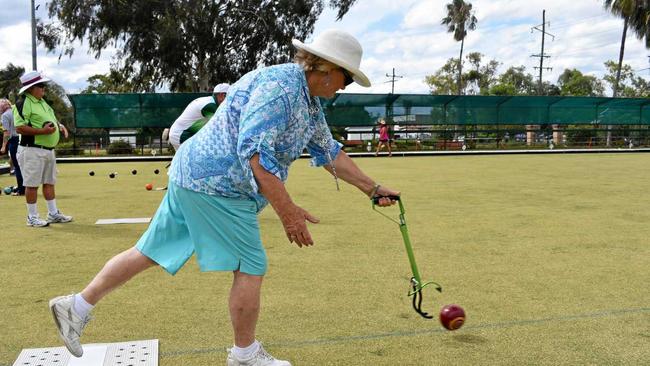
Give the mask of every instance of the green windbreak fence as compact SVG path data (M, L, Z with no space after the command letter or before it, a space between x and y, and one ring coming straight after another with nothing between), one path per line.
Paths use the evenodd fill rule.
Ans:
M84 94L68 95L73 105L76 124L76 128L131 128L154 127L169 127L191 101L199 97L211 95L207 93L143 93L141 94Z
M580 124L605 125L650 125L650 99L642 98L563 97L551 96L461 96L414 94L346 94L322 101L328 122L332 126L374 126L380 117L388 118L389 122L405 125L539 125L545 124L572 125ZM84 94L70 95L74 108L77 128L116 128L169 127L193 99L210 94L204 93L157 93L153 94Z
M327 110L328 124L336 126L363 126L372 125L380 117L393 118L396 123L411 125L487 125L574 124L633 125L650 124L650 99L642 98L555 97L548 96L476 96L369 94L338 94L334 99L323 102Z

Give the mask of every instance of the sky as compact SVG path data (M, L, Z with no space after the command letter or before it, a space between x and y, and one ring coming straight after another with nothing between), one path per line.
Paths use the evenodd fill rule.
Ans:
M538 76L539 59L530 56L541 52L541 33L531 29L542 24L542 11L546 9L547 33L544 52L551 57L545 59L544 66L553 70L544 70L543 79L555 84L559 75L567 68L576 68L584 73L601 78L605 72L604 61L618 59L623 21L603 9L601 0L471 0L478 22L476 30L468 33L465 42L464 54L471 52L482 52L485 61L493 59L501 63L499 73L511 66L525 66L528 73ZM346 88L346 92L367 93L386 93L391 91L390 75L395 68L395 74L401 76L394 84L395 93L429 93L423 78L439 69L449 58L458 57L460 46L439 22L445 15L445 4L450 1L430 0L358 0L340 22L335 20L335 11L326 8L316 24L314 36L329 28L343 29L355 36L363 46L364 54L361 67L373 84L369 89L354 84ZM73 57L59 57L58 53L47 53L42 45L38 47L37 55L38 69L64 87L68 93L77 93L87 85L87 78L95 74L108 72L114 50L104 50L98 60L89 54L83 44L79 44ZM0 24L0 68L10 63L31 69L30 0L0 0L0 7L3 11ZM628 64L642 77L650 79L649 51L633 32L628 32L624 62ZM36 0L36 4L41 4L36 16L47 18L44 0Z

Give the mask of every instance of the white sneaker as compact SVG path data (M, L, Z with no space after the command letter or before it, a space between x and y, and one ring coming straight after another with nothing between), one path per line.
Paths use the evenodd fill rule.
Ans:
M74 310L74 294L70 295L57 297L49 301L49 306L51 311L60 336L69 352L76 357L81 357L84 353L79 339L84 329L91 318L89 315L84 318L79 317Z
M68 216L63 214L59 211L56 211L58 212L54 214L48 213L47 220L48 223L66 223L72 221L72 216Z
M266 352L261 343L259 345L259 349L251 358L244 360L240 360L232 353L231 349L228 349L229 352L227 360L227 366L291 366L291 362L276 359L267 352Z
M46 227L50 224L47 221L43 220L37 215L36 216L28 215L27 218L27 226L36 227Z

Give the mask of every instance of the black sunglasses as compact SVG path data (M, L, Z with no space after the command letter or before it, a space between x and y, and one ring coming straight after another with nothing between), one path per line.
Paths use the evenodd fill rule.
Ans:
M345 86L347 86L354 82L352 75L351 76L350 72L343 68L340 69L343 74L345 78L344 83Z

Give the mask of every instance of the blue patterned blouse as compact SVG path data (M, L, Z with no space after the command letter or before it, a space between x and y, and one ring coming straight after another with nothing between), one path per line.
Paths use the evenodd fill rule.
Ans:
M259 192L249 161L254 154L259 154L261 166L284 182L287 178L289 165L297 159L306 148L312 157L312 166L322 166L335 159L342 145L333 139L324 117L318 97L310 97L304 71L298 64L291 63L257 69L248 73L230 87L226 98L210 121L194 136L181 145L174 158L169 173L171 181L184 188L198 192L226 197L256 200L259 213L268 202Z

